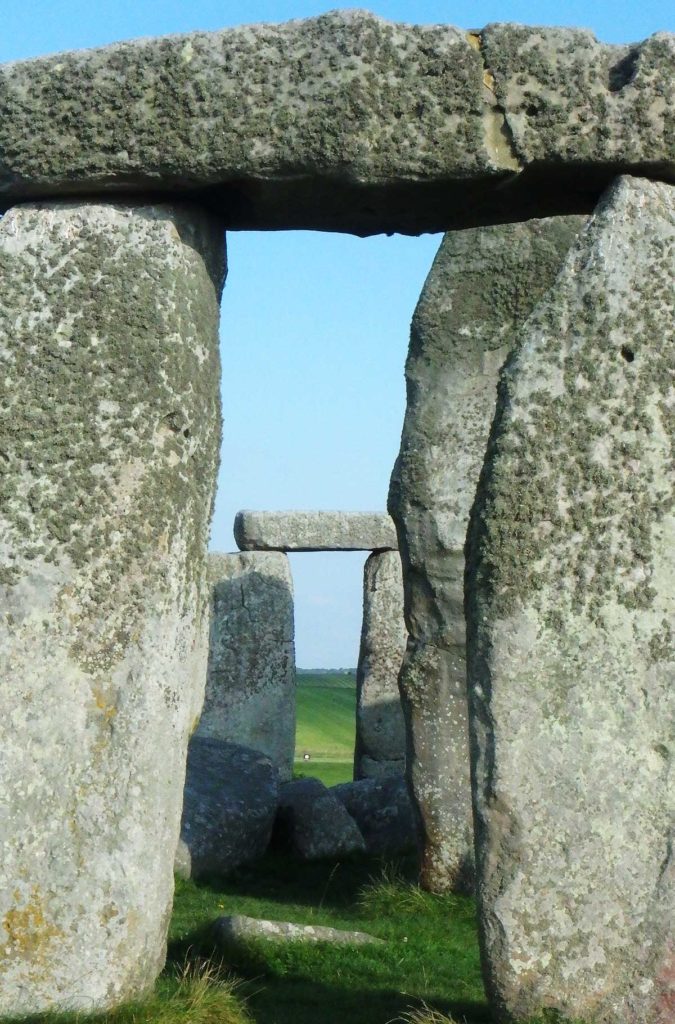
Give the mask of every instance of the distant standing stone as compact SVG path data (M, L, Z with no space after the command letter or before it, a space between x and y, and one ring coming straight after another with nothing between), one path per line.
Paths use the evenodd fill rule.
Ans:
M224 273L223 231L197 208L72 201L17 207L0 220L0 607L1 721L0 762L0 1015L42 1014L48 1010L102 1008L136 997L152 985L164 962L188 735L201 705L206 668L207 630L206 546L219 451L218 301Z
M435 892L467 887L471 881L473 854L468 745L464 603L465 539L495 409L499 371L515 344L516 332L556 276L569 245L585 221L574 217L506 224L446 234L434 262L413 317L406 371L408 398L399 458L392 479L389 508L399 527L406 586L406 617L410 638L400 679L410 747L408 769L425 828L422 883Z
M403 583L400 554L396 551L371 553L365 564L363 590L363 619L357 677L356 735L354 769L355 779L404 773L405 768L405 729L398 685L398 677L406 647L407 633L403 616Z
M573 247L556 282L523 329L522 343L505 376L487 471L478 499L470 535L468 584L469 672L476 811L480 915L488 990L500 1020L522 1019L546 1009L562 1018L609 1024L664 1024L675 1019L675 865L672 838L675 752L675 405L675 187L623 177L608 191Z
M256 859L265 853L270 839L277 806L279 787L277 770L268 758L250 748L208 737L192 736L188 751L181 834L181 839L188 848L192 878L213 874L225 875L240 865Z
M279 512L260 512L244 510L237 513L234 526L235 540L240 550L312 551L336 551L397 549L398 545L394 523L386 512L299 511Z
M211 618L208 669L204 705L197 733L250 747L268 756L277 767L282 779L291 779L295 739L295 669L293 588L288 556L275 552L209 554L208 570L211 587Z

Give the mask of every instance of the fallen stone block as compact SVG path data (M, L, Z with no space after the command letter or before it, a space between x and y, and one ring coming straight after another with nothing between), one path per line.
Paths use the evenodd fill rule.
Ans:
M209 554L208 571L211 588L211 616L208 665L204 703L196 735L216 738L246 746L263 753L276 765L283 781L292 776L295 739L295 666L293 589L289 561L286 555L273 552Z
M385 944L383 940L364 932L340 930L324 926L308 925L299 925L295 923L257 919L242 915L234 915L220 918L215 922L213 930L217 944L224 952L231 952L246 946L247 942L263 940L282 942L323 942L342 945L360 945Z
M286 850L306 861L353 855L365 851L364 838L355 822L332 792L316 778L294 780L281 786L277 814L274 826L273 847Z
M405 769L405 728L398 684L398 678L407 641L407 631L403 617L403 587L401 559L397 550L372 553L364 565L362 632L357 670L356 738L355 742L354 775L356 779L401 774Z
M235 541L241 550L274 551L343 551L396 549L398 545L394 523L387 513L373 512L310 511L260 512L245 510L237 513L234 526Z
M406 619L410 636L399 680L408 730L408 770L424 827L422 884L433 891L466 889L472 874L473 847L467 718L464 588L466 534L495 412L499 372L515 345L518 329L558 274L566 252L585 219L572 217L502 225L446 234L414 312L406 371L408 398L399 456L391 482L389 509L399 528L405 579Z
M373 855L395 855L418 849L421 836L416 810L411 800L405 779L399 776L380 779L370 778L342 784L330 788L329 792L337 798L356 823L364 839L367 853Z
M209 875L226 875L237 867L261 857L268 847L276 812L279 793L278 773L271 761L258 752L242 746L213 738L194 736L190 739L185 785L181 837L189 851L192 877L198 878Z
M198 208L103 202L52 202L13 208L0 220L0 601L2 852L0 859L0 1016L42 1015L48 1011L101 1009L138 997L151 987L164 964L188 735L202 701L207 649L206 549L220 443L218 329L218 301L224 275L223 230Z
M624 177L611 187L572 247L555 282L523 327L516 355L505 372L492 441L469 532L467 586L469 682L479 904L487 987L499 1020L525 1019L543 1013L601 1024L665 1024L675 1007L673 811L673 738L675 734L675 478L672 459L675 423L674 360L675 187Z

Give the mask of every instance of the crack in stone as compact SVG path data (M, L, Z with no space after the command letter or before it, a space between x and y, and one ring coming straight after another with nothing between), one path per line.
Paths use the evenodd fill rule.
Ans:
M504 109L496 95L494 75L485 60L482 31L468 31L467 36L469 44L481 57L483 64L483 88L482 92L483 108L484 140L485 147L492 161L501 169L517 172L524 170L524 164L518 155L513 134Z

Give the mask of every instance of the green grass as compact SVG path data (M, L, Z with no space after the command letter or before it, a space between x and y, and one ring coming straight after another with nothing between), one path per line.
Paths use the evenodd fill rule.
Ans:
M382 863L368 859L334 863L299 864L280 857L270 857L226 880L205 885L179 881L171 930L170 958L180 964L189 956L207 957L214 954L208 927L216 916L231 913L366 931L386 940L385 946L341 947L324 944L251 943L226 968L245 980L242 990L255 1024L386 1024L405 1012L426 1007L467 1020L467 1024L483 1024L489 1020L480 975L473 902L465 897L431 896L410 883L414 866L409 862L382 877Z
M298 675L297 696L296 753L296 771L320 778L328 785L351 780L355 738L356 683L354 674L320 673L303 672ZM310 753L310 761L303 761L303 753Z

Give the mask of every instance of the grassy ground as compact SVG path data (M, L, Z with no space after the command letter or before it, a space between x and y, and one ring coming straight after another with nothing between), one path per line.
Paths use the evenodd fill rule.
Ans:
M356 688L355 673L298 673L297 685L296 774L320 778L327 786L351 780L355 737L355 716ZM302 759L305 753L311 755L309 760Z

